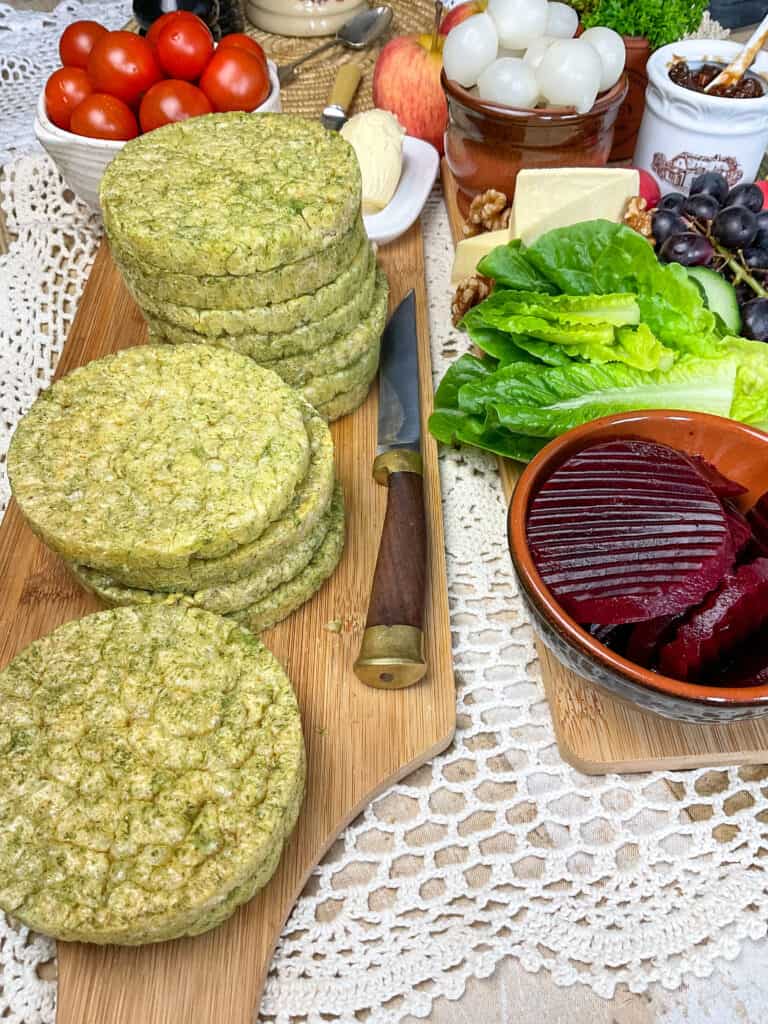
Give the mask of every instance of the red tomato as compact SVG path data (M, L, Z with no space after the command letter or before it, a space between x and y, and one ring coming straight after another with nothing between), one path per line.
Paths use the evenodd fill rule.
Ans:
M190 81L198 79L211 58L214 50L213 38L209 29L200 19L177 19L165 25L158 36L155 50L158 61L165 73L171 78Z
M46 112L49 118L55 125L64 130L70 130L70 119L75 108L88 96L93 92L93 87L85 71L76 67L65 67L57 70L47 80L45 88L45 100Z
M222 37L216 49L220 50L232 47L236 47L247 51L258 57L266 64L267 59L264 50L258 42L244 33L232 33Z
M75 134L92 138L118 140L128 140L138 136L138 125L133 111L122 101L113 96L102 93L93 93L78 105L71 118L70 127Z
M152 48L146 39L127 31L116 31L108 33L97 41L89 57L87 69L95 90L115 96L130 106L136 106L141 97L152 85L163 77Z
M153 47L156 46L159 35L163 28L172 21L178 19L192 19L200 22L205 25L204 21L190 11L182 10L177 10L168 12L162 15L153 22L148 30L145 38Z
M236 47L230 47L214 53L199 82L200 87L211 102L216 111L252 111L266 100L270 92L270 83L266 65L251 53Z
M107 34L107 29L95 21L87 20L80 20L71 24L64 30L59 43L59 52L62 64L66 67L86 68L90 53L98 39Z
M142 100L139 112L139 119L142 131L147 132L166 124L213 112L208 99L200 89L186 81L169 79L156 83L148 92Z

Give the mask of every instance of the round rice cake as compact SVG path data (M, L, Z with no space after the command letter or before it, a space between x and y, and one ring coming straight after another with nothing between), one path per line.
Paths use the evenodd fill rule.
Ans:
M336 396L327 402L319 404L317 408L318 413L328 422L332 422L354 411L364 403L370 391L371 381L363 383L352 389Z
M106 232L121 254L159 269L195 276L258 274L303 259L335 244L353 228L361 210L361 176L354 150L337 132L328 131L313 119L284 114L255 114L235 112L197 117L165 126L128 142L108 166L101 183L100 200Z
M64 940L135 945L174 938L211 928L268 880L295 820L304 787L305 759L299 712L290 682L275 658L253 635L232 621L198 609L154 606L114 609L67 623L25 649L0 675L0 696L4 711L0 737L0 907L32 929Z
M343 496L340 487L332 504L330 528L324 540L310 563L300 573L249 607L233 614L233 619L255 632L266 630L286 618L310 599L334 572L341 558L345 537L345 522Z
M134 346L81 367L43 392L20 422L8 451L8 472L13 493L34 531L63 557L140 584L150 566L177 571L195 558L221 557L256 538L288 507L309 466L310 447L301 400L278 376L237 353L208 346Z
M365 317L373 301L377 277L377 267L373 259L367 274L361 286L349 301L318 320L305 324L290 332L268 334L247 332L240 334L202 334L185 328L143 311L148 323L150 337L153 342L162 342L174 344L193 343L203 343L231 348L262 364L301 353L310 353L329 344L341 335L350 331Z
M377 276L377 284L372 304L367 316L351 331L340 336L328 345L308 354L301 354L271 362L263 365L277 373L286 382L296 389L312 383L313 378L325 377L342 371L357 362L379 344L386 323L388 298L388 285L384 275L381 271Z
M324 540L331 525L330 509L303 539L295 544L277 562L261 567L258 571L227 583L223 583L191 593L173 593L128 587L117 583L109 577L83 566L67 563L70 570L80 584L109 606L121 606L179 602L220 614L229 614L248 607L297 575L308 565Z
M260 274L243 276L196 276L162 271L134 261L129 255L122 253L116 240L111 245L112 255L124 274L130 276L139 291L159 303L170 303L202 309L240 309L280 302L316 291L336 278L342 269L349 265L366 237L363 222L360 217L350 232L330 246L297 262L286 264Z
M200 309L168 302L161 302L141 291L130 271L124 270L125 278L141 310L147 314L203 335L258 333L272 334L291 332L305 324L319 320L348 303L363 285L375 260L371 246L366 238L348 265L334 280L310 294L269 305L256 306L245 309Z
M330 401L338 395L364 384L369 384L375 376L378 368L380 351L380 335L359 359L340 370L321 376L314 377L298 390L312 405L316 407Z

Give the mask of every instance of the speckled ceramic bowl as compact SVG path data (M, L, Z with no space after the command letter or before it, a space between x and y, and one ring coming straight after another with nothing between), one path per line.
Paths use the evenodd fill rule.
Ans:
M570 431L548 444L526 468L517 485L509 510L508 531L510 550L533 625L543 642L566 667L614 696L665 717L697 723L722 723L768 715L768 685L745 687L721 687L687 683L665 677L630 662L596 640L563 610L540 578L528 546L525 526L529 504L546 478L573 453L590 444L621 437L638 437L663 443L686 452L700 454L728 476L749 489L736 503L745 511L768 489L768 434L737 422L703 414L671 411L646 411L606 417Z
M46 115L44 89L38 100L34 128L37 139L56 165L63 179L76 195L95 210L99 210L99 187L102 176L108 165L126 143L119 141L87 138L59 128L50 121ZM271 91L265 102L253 112L281 112L281 95L276 66L272 61L268 61L271 85Z

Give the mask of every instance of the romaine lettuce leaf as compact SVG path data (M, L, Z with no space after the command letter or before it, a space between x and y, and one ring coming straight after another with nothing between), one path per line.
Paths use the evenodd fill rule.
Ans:
M728 350L738 361L734 400L730 413L731 417L768 431L768 344L761 342L735 337L726 337L724 340Z
M534 291L542 293L554 293L558 290L548 279L538 272L526 257L522 244L519 240L513 240L509 244L497 247L480 260L477 267L478 273L494 279L498 286L525 291Z

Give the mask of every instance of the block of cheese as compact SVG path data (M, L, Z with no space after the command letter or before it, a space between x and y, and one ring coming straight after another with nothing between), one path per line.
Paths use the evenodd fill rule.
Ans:
M463 240L458 243L455 254L451 278L451 284L454 288L461 280L474 274L478 263L482 258L498 246L507 244L510 239L508 228L497 231L487 232Z
M520 238L527 246L551 229L567 227L586 220L599 219L621 222L628 199L639 194L639 175L636 170L613 168L554 168L550 169L523 169L517 176L513 208L510 224L510 238Z

